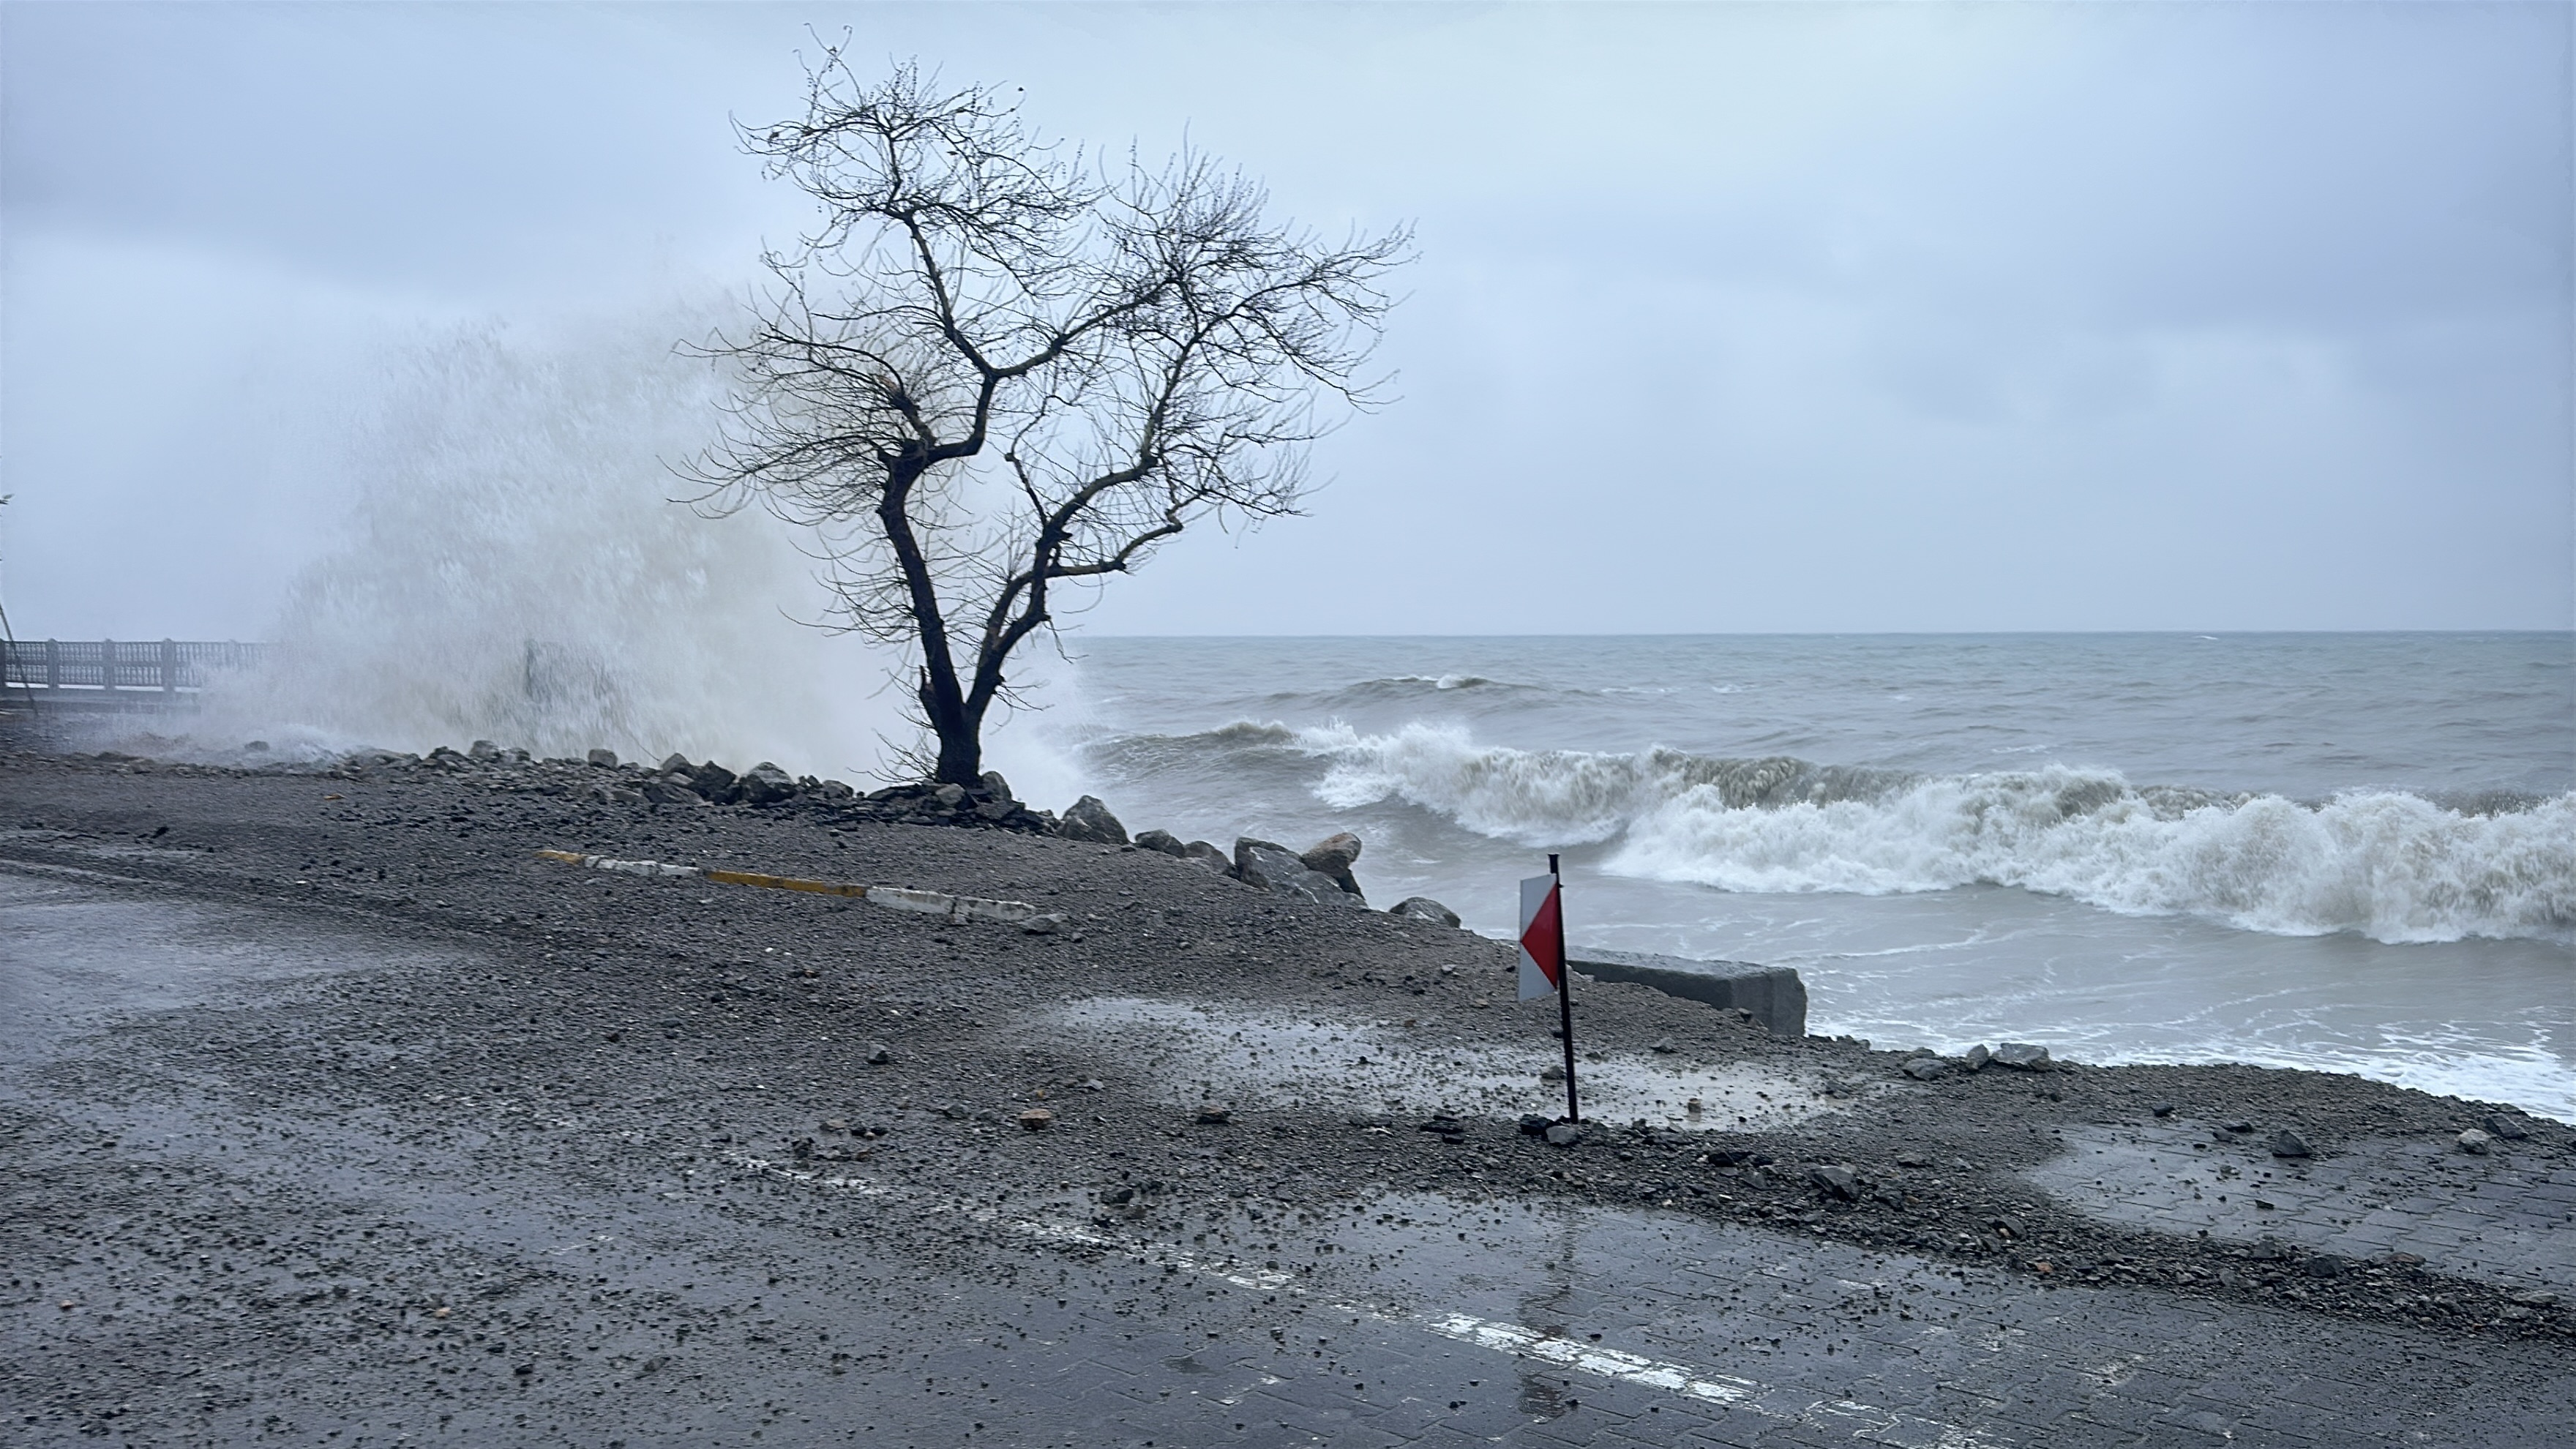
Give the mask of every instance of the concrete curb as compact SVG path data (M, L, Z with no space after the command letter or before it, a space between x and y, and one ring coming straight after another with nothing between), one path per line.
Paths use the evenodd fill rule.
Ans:
M625 860L558 850L539 850L539 859L648 878L689 877L762 889L782 890L863 899L889 910L945 917L952 921L1025 922L1037 914L1035 907L1024 902L957 896L939 892L884 885L873 886L641 860Z

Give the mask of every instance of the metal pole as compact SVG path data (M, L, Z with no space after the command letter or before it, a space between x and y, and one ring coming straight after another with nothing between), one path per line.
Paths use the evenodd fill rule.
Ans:
M1579 1103L1576 1084L1575 1050L1573 1041L1570 992L1571 966L1566 953L1563 918L1564 906L1558 854L1550 854L1550 876L1558 878L1553 888L1556 899L1556 959L1558 967L1558 988L1568 1106L1568 1122L1580 1123Z

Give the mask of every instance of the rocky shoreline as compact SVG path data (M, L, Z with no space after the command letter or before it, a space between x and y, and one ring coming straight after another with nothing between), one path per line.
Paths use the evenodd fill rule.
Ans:
M474 750L242 768L21 749L0 758L0 860L148 889L348 920L413 938L469 941L486 956L449 974L325 984L298 1008L298 1040L233 1044L224 1091L311 1090L437 1120L444 1094L507 1091L584 1101L599 1133L667 1134L673 1123L722 1123L692 1137L776 1163L827 1161L970 1195L1074 1183L1103 1230L1174 1231L1218 1211L1317 1224L1386 1192L1627 1204L2019 1273L2040 1284L2120 1284L2328 1317L2516 1339L2576 1340L2566 1247L2576 1227L2576 1131L2511 1109L2322 1073L2230 1066L2089 1066L2025 1043L1951 1059L1847 1039L1774 1037L1743 1013L1603 980L1579 998L1582 1073L1646 1106L1551 1133L1552 1012L1512 1001L1510 948L1457 929L1432 902L1362 910L1357 841L1338 836L1302 853L1248 838L1231 850L1125 829L1095 800L1053 816L1012 799L1007 788L861 791L764 769L540 760ZM867 910L848 901L578 869L538 859L539 850L702 864L1029 902L1060 930ZM340 1074L325 1044L355 1039L472 1045L472 1067L444 1073ZM2465 1204L2517 1228L2485 1237L2428 1226ZM2360 1252L2353 1225L2371 1214L2426 1233ZM2131 1173L2084 1180L2087 1152ZM752 1082L813 1082L798 1093L748 1090ZM2184 1231L2174 1200L2216 1225ZM1689 1102L1652 1095L1688 1081Z

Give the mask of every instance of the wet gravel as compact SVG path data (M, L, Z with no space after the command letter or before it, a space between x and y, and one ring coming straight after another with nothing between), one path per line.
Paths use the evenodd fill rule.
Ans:
M393 1224L334 1212L288 1188L252 1204L131 1143L247 1129L309 1134L317 1177L340 1150L310 1102L431 1156L471 1151L494 1196L460 1212L508 1211L513 1176L537 1161L613 1194L700 1191L718 1169L845 1175L963 1202L1078 1201L1103 1232L1205 1232L1248 1252L1286 1221L1311 1239L1388 1194L1629 1204L2021 1273L2035 1283L2108 1283L2502 1340L2576 1338L2572 1305L2398 1256L2331 1260L2295 1247L2139 1231L2077 1213L2021 1176L2101 1128L2182 1124L2287 1180L2393 1139L2445 1146L2496 1117L2520 1132L2481 1162L2576 1159L2576 1133L2507 1109L2328 1074L2234 1066L1904 1070L1912 1054L1839 1039L1778 1040L1741 1016L1624 985L1582 990L1577 1040L1600 1074L1733 1073L1750 1106L1590 1122L1574 1146L1555 1146L1443 1063L1523 1064L1529 1102L1547 1101L1554 1004L1513 1004L1506 946L1424 921L1278 899L1171 856L1002 829L891 822L812 796L769 807L605 801L582 787L584 765L223 769L22 749L0 757L0 858L67 879L286 913L413 953L404 970L314 970L259 1002L165 1010L120 1031L114 1049L46 1068L43 1092L96 1107L82 1125L18 1099L2 1103L29 1170L6 1185L7 1309L26 1314L58 1301L104 1243L149 1244L164 1309L221 1300L235 1313L198 1343L177 1314L156 1363L223 1357L354 1363L332 1345L380 1331L503 1380L548 1372L486 1323L482 1342L440 1343L435 1304L510 1292L527 1267L405 1245ZM1023 900L1068 919L1055 934L902 914L846 899L600 872L538 859L544 848ZM47 1362L0 1369L13 1408L172 1391ZM650 1325L617 1301L596 1304L590 1340L641 1365L672 1325L719 1314L672 1286ZM909 1251L971 1265L990 1244L897 1224ZM792 1278L813 1250L779 1206L778 1271ZM1217 1023L1206 1042L1175 1034L1175 1010ZM2304 1158L2257 1151L2287 1130L2311 1149ZM180 1080L206 1106L154 1106Z

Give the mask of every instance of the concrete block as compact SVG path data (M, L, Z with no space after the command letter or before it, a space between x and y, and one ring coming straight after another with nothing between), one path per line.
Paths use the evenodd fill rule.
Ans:
M1706 961L1662 955L1588 948L1570 952L1575 969L1598 980L1641 984L1673 996L1746 1011L1776 1036L1804 1037L1809 996L1795 969L1727 961Z

